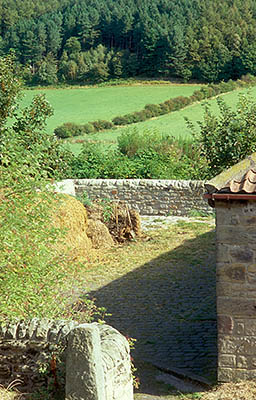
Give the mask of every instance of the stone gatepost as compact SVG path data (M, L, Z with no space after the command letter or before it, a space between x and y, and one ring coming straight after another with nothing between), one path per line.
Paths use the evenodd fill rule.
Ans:
M204 196L209 199L209 203L216 208L217 267L217 305L218 327L218 382L228 382L256 378L256 164L256 153L205 184L208 194Z

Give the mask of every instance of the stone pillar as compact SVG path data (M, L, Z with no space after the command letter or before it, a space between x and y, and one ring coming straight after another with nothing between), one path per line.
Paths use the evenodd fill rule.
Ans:
M133 400L133 383L131 371L130 351L128 342L125 337L112 327L105 324L92 323L94 324L81 324L69 333L66 363L66 400Z
M256 379L256 373L256 202L241 200L223 201L215 200L216 212L217 252L217 304L218 326L218 382L228 382L240 379Z
M97 324L81 324L70 332L68 342L66 366L66 400L105 400L105 386L103 368L101 354L100 333Z

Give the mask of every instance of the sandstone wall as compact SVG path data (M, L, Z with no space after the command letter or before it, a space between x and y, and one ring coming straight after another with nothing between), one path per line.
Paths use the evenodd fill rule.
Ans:
M126 201L130 206L138 211L142 215L173 215L184 216L188 215L193 211L197 211L211 214L212 210L208 205L207 201L202 198L205 191L203 181L155 180L140 179L130 180L120 179L116 180L106 179L81 179L79 180L66 180L62 182L63 191L82 197L85 192L89 199L109 199ZM61 184L60 182L57 189L60 190Z
M217 304L218 326L218 381L225 382L235 381L241 379L256 379L256 203L251 201L232 201L228 202L220 201L215 201L216 207L217 257Z
M95 323L80 325L73 321L54 321L46 319L33 319L29 322L21 321L0 326L0 384L6 387L17 378L21 383L16 387L22 392L34 392L40 389L54 385L56 375L58 385L62 385L66 400L133 400L133 389L129 348L128 342L120 333L110 326ZM52 370L55 355L57 359L56 369ZM57 354L61 354L60 359Z

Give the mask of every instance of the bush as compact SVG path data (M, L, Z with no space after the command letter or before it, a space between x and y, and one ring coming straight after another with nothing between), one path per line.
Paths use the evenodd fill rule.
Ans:
M204 99L205 97L204 91L203 93L201 90L197 90L195 91L194 91L192 96L197 100L195 101L200 101Z
M81 125L81 129L84 134L88 134L96 132L95 131L95 129L93 125L89 123L83 125Z
M161 109L160 105L156 104L148 104L144 107L145 109L146 110L150 111L150 112L153 118L154 117L159 116L161 113Z
M256 77L250 74L245 74L247 75L243 75L241 78L241 81L247 83L247 84L251 84L255 85L256 83Z
M159 105L161 112L160 110L161 115L167 114L169 111L168 105L164 103L160 103Z
M0 309L1 321L5 319L30 319L34 317L59 318L67 317L65 306L68 302L63 295L64 285L67 290L67 273L74 274L74 266L62 253L58 253L55 246L64 236L65 232L60 229L54 228L52 222L54 211L59 205L58 198L50 189L51 180L48 176L60 178L56 172L62 166L63 154L55 137L44 132L44 127L48 117L52 114L51 108L44 96L36 96L30 105L22 110L18 110L12 121L7 121L17 103L17 99L21 88L21 84L13 56L0 57L0 127L1 131L0 140L0 230Z
M243 95L240 98L235 111L231 110L221 97L217 99L220 112L219 117L211 112L209 106L205 106L204 121L199 123L201 133L197 134L192 124L188 123L196 140L196 146L200 149L201 155L206 159L206 173L208 178L213 177L243 159L248 155L256 151L256 103L250 98Z
M116 117L112 120L112 123L115 125L125 125L126 123L126 117L124 116L118 116Z
M71 137L76 136L82 135L83 133L83 127L74 123L68 122L60 126L56 128L55 127L54 133L58 138L62 138L62 139Z
M144 132L140 132L135 128L133 129L128 129L124 132L118 137L118 148L121 153L127 155L128 157L132 157L140 151L144 151L146 149L151 149L157 152L165 154L169 151L170 147L173 145L174 141L173 137L169 135L163 135L157 131L153 131L145 130Z
M166 107L167 107L169 111L167 112L171 112L175 110L175 105L173 99L169 99L171 100L166 100L164 103Z
M91 122L90 121L90 126L91 124L94 128L94 129L96 132L101 131L106 129L110 129L113 128L114 124L112 122L104 120L99 120Z
M214 96L215 96L215 91L212 87L208 86L204 86L206 87L202 87L200 90L203 94L205 99L206 98L210 98Z

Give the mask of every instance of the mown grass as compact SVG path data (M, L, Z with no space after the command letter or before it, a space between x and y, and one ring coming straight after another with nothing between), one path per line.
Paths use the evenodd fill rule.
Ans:
M146 130L155 130L160 132L163 134L170 134L177 138L191 138L191 133L186 124L185 117L195 124L197 130L199 131L199 126L197 125L197 121L202 121L204 112L204 106L206 102L205 100L189 106L181 110L177 111L158 117L146 121L112 130L109 130L88 135L81 137L79 136L72 140L68 146L75 154L79 153L82 147L82 144L77 142L79 141L88 139L92 141L100 142L105 146L117 146L117 139L122 133L135 128L138 132L142 132ZM249 93L253 99L256 99L256 86L250 89L238 90L225 94L221 95L226 102L230 107L234 108L238 101L239 95ZM212 110L212 112L218 115L219 111L216 98L207 100L207 104L209 104Z
M153 85L118 86L112 87L94 87L58 89L45 89L25 90L23 99L21 104L25 106L30 103L33 96L39 93L45 93L46 97L54 109L54 115L48 120L47 129L50 133L58 126L66 122L73 122L78 124L82 124L101 119L110 120L117 116L143 109L146 104L153 103L159 103L171 98L183 95L190 96L193 92L201 87L201 85L155 84Z

